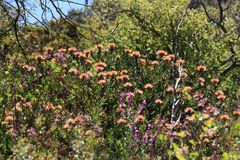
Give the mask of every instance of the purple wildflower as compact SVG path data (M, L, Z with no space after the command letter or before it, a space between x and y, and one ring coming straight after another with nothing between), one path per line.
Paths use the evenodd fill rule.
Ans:
M134 129L134 140L137 142L139 142L139 131L136 126Z
M207 102L207 98L204 98L198 101L198 106L200 107L204 107Z

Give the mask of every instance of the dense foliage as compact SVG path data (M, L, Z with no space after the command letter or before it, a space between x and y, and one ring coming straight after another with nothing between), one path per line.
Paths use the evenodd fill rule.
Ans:
M180 159L222 159L227 160L240 158L240 101L239 50L240 44L239 23L232 13L239 9L239 3L233 3L230 10L224 11L224 21L218 25L219 11L216 6L207 5L207 12L202 7L195 9L189 9L189 0L168 0L164 1L130 0L97 0L93 2L90 12L76 11L69 12L69 16L77 25L73 25L61 18L56 21L49 22L49 30L40 25L23 27L17 33L22 36L20 49L14 37L14 31L9 30L10 23L5 16L0 20L1 30L0 47L1 51L0 60L0 127L0 158L8 159ZM234 51L235 55L229 60L223 63ZM205 13L210 13L211 19Z

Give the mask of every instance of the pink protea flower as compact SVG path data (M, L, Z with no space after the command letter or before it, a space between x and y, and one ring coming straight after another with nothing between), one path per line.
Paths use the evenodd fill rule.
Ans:
M217 96L222 95L224 95L224 92L220 90L217 90L213 93Z
M119 80L126 80L130 77L127 75L120 75L122 76L117 76L116 79Z
M132 83L128 82L126 82L123 86L127 88L129 88L133 86Z
M139 89L136 89L135 92L137 94L143 94L143 91Z
M75 124L75 120L73 118L69 118L68 120L67 118L66 124Z
M201 72L206 71L207 67L202 65L198 66L197 65L197 70L199 71L203 71Z
M152 60L151 65L158 65L160 63L157 61L153 61Z
M219 79L217 78L213 78L212 77L211 82L215 84L219 82Z
M103 62L99 62L94 65L97 67L103 67L103 68L107 67L107 64Z
M225 113L220 115L220 119L226 120L230 118L229 117L228 114Z
M142 115L138 115L135 119L134 121L135 123L139 122L143 122L145 119L146 118Z
M141 57L141 55L139 51L136 51L132 52L131 56L134 57L138 57L136 58Z
M205 79L201 77L197 79L199 80L198 81L201 86L204 86L205 84Z
M128 70L122 70L120 73L120 75L123 75L128 73Z
M32 104L30 102L26 102L24 105L30 109L31 111L32 109Z
M106 68L100 66L96 66L96 70L98 71L102 71Z
M103 45L102 44L98 44L97 43L96 48L101 49L103 48Z
M163 50L160 50L155 53L159 56L166 56L168 53L167 52Z
M144 85L144 88L147 89L152 89L153 87L153 85L149 83L148 83Z
M72 67L73 68L70 68L68 72L71 73L75 74L73 75L78 75L79 73L79 72L76 68Z
M14 119L14 117L10 115L8 115L5 119L5 121L13 121Z
M85 59L86 57L86 55L81 52L75 52L74 55L78 57L80 59Z
M133 51L131 49L127 48L124 50L126 53L131 53Z
M57 51L60 53L65 53L66 51L66 49L62 48Z
M53 51L53 47L47 47L46 46L45 51L49 53Z
M170 62L172 59L170 56L164 56L163 55L162 60Z
M155 104L162 104L164 102L160 99L156 99L155 102Z
M43 107L47 110L54 110L55 108L55 106L51 103L48 104Z
M227 97L224 95L220 95L216 97L218 98L216 99L223 100Z
M139 60L141 64L146 64L146 60L145 59L141 59Z
M168 86L166 90L166 91L170 93L174 93L175 90L174 89L172 86Z
M192 107L189 107L185 108L184 112L186 113L190 113L194 112L194 109Z
M22 112L24 110L22 110L20 102L17 102L15 106L15 108L18 112Z
M236 109L238 110L233 111L233 115L237 115L240 116L240 109Z
M74 47L72 47L67 49L69 50L67 51L72 52L76 52L78 50Z
M109 43L109 45L108 45L110 49L115 49L116 48L116 44L114 43Z
M125 124L126 122L126 120L122 118L121 118L116 122L119 124Z
M102 79L98 81L98 84L102 86L106 84L106 80Z
M80 74L79 78L82 79L90 79L88 78L92 77L92 73L88 72Z
M184 64L186 62L184 60L180 59L178 59L175 64L176 66L180 66Z

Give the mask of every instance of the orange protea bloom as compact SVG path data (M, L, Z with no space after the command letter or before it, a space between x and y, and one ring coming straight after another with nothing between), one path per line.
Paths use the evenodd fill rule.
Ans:
M55 106L51 103L48 104L43 107L47 110L54 110L55 108Z
M129 78L129 76L127 75L120 75L122 76L117 76L116 79L119 80L124 80Z
M128 72L128 70L122 70L120 73L120 75L127 74Z
M45 59L43 55L39 53L38 54L34 54L34 58L37 60L44 60Z
M105 48L104 51L104 53L108 53L109 51L109 50Z
M114 74L115 76L119 73L116 71L111 71L113 76Z
M97 84L102 85L106 84L106 80L102 79L97 82L99 83Z
M96 66L96 70L99 71L103 71L104 69L104 67L98 66Z
M69 50L67 51L72 52L76 52L78 50L74 47L72 47L67 49Z
M27 103L23 104L31 110L32 108L32 104L29 102L25 102Z
M133 83L128 82L126 82L123 86L127 88L134 86L131 84Z
M107 64L103 62L99 62L94 65L96 66L101 67L105 67L103 68L107 67Z
M88 79L93 76L92 75L90 72L88 72L80 74L79 78L82 79Z
M101 49L103 48L103 45L102 44L98 44L97 43L96 48Z
M86 53L87 57L88 55L93 53L93 49L89 48L91 49L88 49L83 51L85 55Z
M14 119L14 117L10 115L6 117L5 120L6 121L13 121Z
M28 64L24 64L23 63L22 68L27 70L28 72L32 72L36 70L36 68L32 66L26 65Z
M125 50L126 53L131 53L133 51L131 49L127 48Z
M63 53L67 52L65 51L67 50L62 48L58 50L58 52Z
M227 97L224 95L220 95L216 97L218 98L216 99L223 100Z
M206 71L207 67L202 65L198 66L197 65L197 70L200 71Z
M171 60L175 58L175 55L174 54L170 54L167 56L171 58Z
M136 89L135 92L137 94L143 94L143 91L139 89Z
M186 107L188 108L185 108L184 112L187 113L191 113L195 110L191 107Z
M151 65L158 65L160 63L157 61L153 61L152 60Z
M105 76L105 72L101 72L97 74L98 77Z
M198 81L201 86L204 86L205 84L205 79L201 77L197 79L199 80Z
M135 123L139 122L143 122L145 119L146 118L142 115L138 115L135 119L134 121Z
M66 124L75 124L75 120L73 118L69 118L68 120L67 118Z
M119 124L125 124L126 122L126 120L122 118L121 118L116 122Z
M91 61L93 60L87 59L84 61L88 64L92 64L93 62Z
M141 57L141 55L139 51L135 51L133 52L132 52L131 56L136 57Z
M175 64L177 66L183 65L185 62L184 60L180 59L178 59Z
M164 102L160 99L156 99L155 102L155 104L162 104Z
M184 79L187 78L188 74L186 72L182 72L181 77L179 77Z
M213 93L217 96L222 95L224 95L224 92L220 90L217 90Z
M85 121L83 117L78 115L78 117L77 115L74 119L75 123L78 122L84 122Z
M45 51L49 53L49 52L53 51L53 48L51 47L47 47L46 46Z
M163 50L160 50L156 52L157 55L162 56L166 56L168 53L167 52Z
M220 119L227 120L225 119L229 119L229 117L226 113L221 115L220 114Z
M162 60L167 61L168 61L168 62L172 60L173 59L169 56L164 56L163 55Z
M210 105L205 108L209 111L210 111L216 108Z
M144 87L146 89L152 89L153 87L153 85L149 83L147 84L145 84Z
M75 52L74 55L78 57L80 59L85 59L86 57L86 55L81 52Z
M116 44L114 43L109 43L109 45L108 45L110 49L112 49L116 48Z
M15 106L15 109L20 112L22 112L22 110L20 102L17 102Z
M113 72L111 71L109 71L105 73L105 76L109 76L109 77L113 76Z
M233 111L233 115L240 115L240 109Z
M217 78L212 78L211 81L213 83L218 83L219 81L219 79Z
M139 60L141 64L146 64L146 60L145 59L141 59Z
M194 118L191 116L186 116L186 120L190 121L194 121Z
M166 91L170 93L174 93L175 89L171 86L168 86Z
M75 68L73 67L71 68L70 68L68 72L70 73L74 73L72 74L76 75L80 72Z
M117 61L121 59L121 56L119 55L117 55L115 59Z
M68 124L66 124L62 127L65 129L69 128L71 126Z

